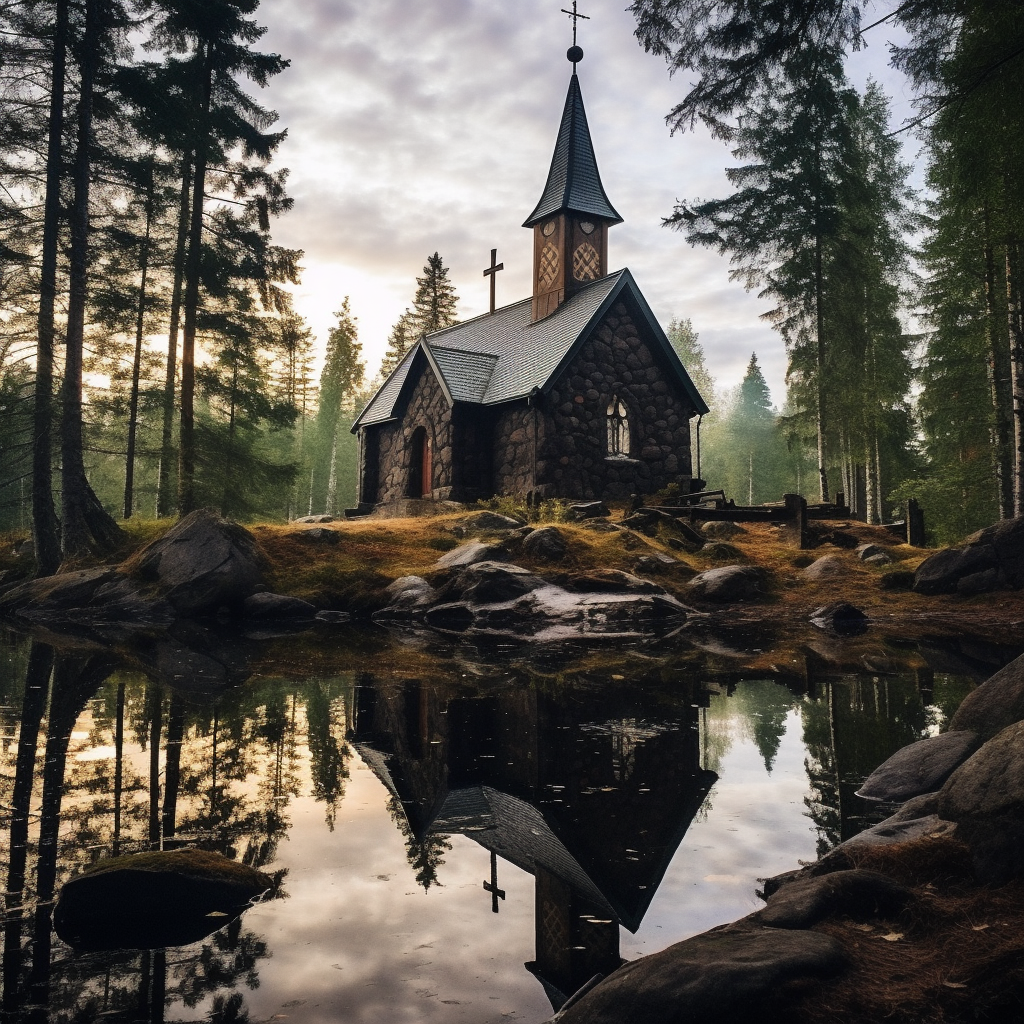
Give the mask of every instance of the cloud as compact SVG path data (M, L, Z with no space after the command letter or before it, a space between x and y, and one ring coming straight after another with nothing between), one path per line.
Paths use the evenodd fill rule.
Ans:
M323 286L331 277L360 286L351 296L370 366L381 358L389 329L412 297L415 278L432 252L440 251L461 297L460 314L466 318L486 311L487 285L481 273L494 246L507 269L499 276L499 302L512 302L530 293L531 234L520 226L542 192L571 69L564 56L572 28L559 0L446 0L445 4L387 0L367 4L341 0L267 1L257 14L269 30L259 46L286 55L292 64L260 98L277 109L289 133L278 162L291 168L290 187L296 208L273 229L279 243L304 250L309 281L298 290L296 303L322 341L345 292ZM635 23L617 0L592 0L584 7L592 20L581 23L580 42L586 54L579 73L604 186L626 223L610 233L610 265L630 267L660 320L689 315L704 340L710 367L726 386L737 383L755 347L777 402L782 402L785 357L780 339L757 318L767 305L728 280L728 263L714 253L689 247L682 236L660 226L677 199L720 194L726 187L724 168L733 161L724 146L701 131L671 136L663 118L686 91L684 78L671 79L662 60L644 53L632 35ZM858 67L885 70L884 48L876 45Z

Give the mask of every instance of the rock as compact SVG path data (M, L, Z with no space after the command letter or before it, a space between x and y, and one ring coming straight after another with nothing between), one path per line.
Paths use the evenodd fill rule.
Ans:
M673 534L695 548L702 546L705 538L684 521L659 508L651 507L642 507L622 521L622 527L654 538L660 531Z
M54 926L59 938L78 949L143 949L182 945L196 941L219 929L247 908L255 898L275 885L270 876L216 853L190 849L167 852L142 853L101 861L64 885L54 912Z
M844 635L858 635L866 632L868 625L868 618L861 610L846 602L834 602L814 610L810 618L811 623L821 629Z
M325 514L319 515L312 515L296 518L293 522L301 524L326 524L333 523L335 520L333 516Z
M520 519L499 514L491 511L483 511L457 521L452 531L461 537L482 533L506 533L517 530L526 525L524 521Z
M964 578L993 569L998 569L998 557L994 548L986 543L962 548L950 548L940 551L926 559L918 568L915 574L914 591L928 595L955 592L958 584Z
M636 572L657 575L680 564L678 560L662 553L647 554L638 558L635 566Z
M330 625L335 625L347 623L351 621L351 613L337 610L319 610L314 617L315 621L324 623Z
M710 559L718 561L736 560L743 557L741 552L732 545L722 542L714 542L704 544L699 553L703 556Z
M1017 589L1024 588L1024 516L999 522L968 537L966 542L969 547L988 547L994 550L998 565L1001 580L1004 585Z
M974 731L958 730L923 739L902 748L872 772L855 795L874 801L900 802L939 790L955 769L970 757L980 744Z
M504 552L500 545L486 544L479 541L470 541L442 555L435 564L437 568L452 568L470 565L478 562L499 560Z
M627 593L574 593L556 585L544 584L514 600L481 605L464 600L437 605L424 612L424 622L431 627L446 631L484 636L530 639L534 641L549 642L583 638L607 640L619 640L662 633L682 623L690 610L667 594Z
M828 978L838 973L846 962L837 940L819 932L732 926L699 935L622 966L565 1011L558 1024L663 1024L710 1019L719 1024L781 1017L788 982L814 978Z
M970 818L993 817L1009 813L1024 813L1024 722L1018 722L1008 727L987 742L953 772L941 790L939 800L939 814L948 820L959 821Z
M568 544L564 534L554 526L546 526L533 531L522 541L522 549L525 555L545 561L559 561L564 558L568 550Z
M374 612L371 617L373 620L406 619L412 618L433 604L437 595L435 590L424 578L417 576L407 576L396 579L384 589L390 600L389 604L384 608Z
M243 602L243 611L246 618L259 621L302 620L312 619L318 610L309 602L293 597L267 592L260 592L250 596Z
M29 580L9 590L0 597L0 609L13 611L30 608L37 611L50 612L79 608L87 605L102 586L110 584L121 578L115 569L108 567L98 567Z
M516 599L540 587L547 585L545 581L522 567L506 563L492 562L480 562L466 568L452 584L452 588L459 593L464 601L477 605L505 603Z
M759 568L735 565L708 570L694 577L689 583L689 591L693 596L716 602L727 602L753 600L761 596L764 582L764 573Z
M290 534L291 538L304 543L335 545L339 543L341 538L339 533L335 530L321 527L315 527Z
M163 537L147 546L134 560L133 575L156 585L166 599L181 615L190 616L215 612L220 606L239 606L262 582L263 559L253 536L241 526L224 520L213 509L200 509L184 517Z
M801 577L808 581L832 580L847 575L849 570L848 563L841 557L837 555L823 555L810 564L800 572Z
M997 589L1001 583L998 569L992 568L977 573L973 573L958 580L955 591L962 596L971 596L977 594L988 593Z
M970 693L962 702L950 722L949 730L968 730L976 732L982 740L990 739L1009 726L1024 719L1024 655L1022 655L996 673Z
M621 532L621 527L611 522L604 520L592 520L583 523L581 528L595 532L608 533L616 533Z
M939 794L939 811L942 818L957 822L957 838L969 845L975 876L984 884L1002 884L1024 876L1024 721L1008 727L987 742L951 775Z
M863 560L865 564L879 567L892 564L894 560L887 552L881 552Z
M860 560L865 561L878 555L884 555L888 556L887 550L879 545L871 543L867 543L859 545L854 551Z
M784 886L768 899L767 906L755 915L759 923L773 927L791 929L808 928L828 917L842 915L862 921L877 917L888 917L902 909L912 896L908 889L884 875L875 871L854 869L837 871L820 876L801 879Z
M610 516L610 511L604 501L592 501L588 502L575 503L569 506L567 517L569 521L578 522L603 517Z
M746 533L747 531L734 522L726 521L709 521L703 523L700 528L700 532L705 538L713 540L728 540Z
M629 592L663 594L667 592L658 585L634 575L619 570L605 569L593 573L571 577L566 584L566 589L580 593L620 593Z

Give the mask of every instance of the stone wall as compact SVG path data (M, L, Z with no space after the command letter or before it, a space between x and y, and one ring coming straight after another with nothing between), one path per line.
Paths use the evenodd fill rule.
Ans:
M632 493L650 494L676 481L687 491L691 477L690 427L691 401L651 341L645 340L625 304L619 302L591 336L545 398L543 439L538 458L538 489L545 495L589 499L624 499ZM608 458L607 409L614 394L627 405L631 441L628 459Z
M415 382L394 410L398 422L366 427L367 434L376 433L378 475L375 495L367 489L365 501L390 502L408 497L413 455L413 435L417 428L424 427L432 442L433 464L432 497L439 500L449 499L452 487L452 430L450 408L438 382L421 352L416 358L410 371L410 379Z
M542 415L535 415L535 411L524 400L499 407L493 433L493 490L495 494L524 496L534 487L534 435L536 429L538 453L543 439Z

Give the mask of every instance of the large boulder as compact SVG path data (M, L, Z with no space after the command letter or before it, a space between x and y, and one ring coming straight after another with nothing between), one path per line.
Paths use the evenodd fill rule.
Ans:
M947 548L932 555L919 566L915 574L914 591L920 593L930 595L956 592L959 581L997 568L998 557L993 547L985 544L959 548Z
M703 523L700 530L704 537L711 540L730 540L747 532L744 528L731 521L709 521Z
M1000 522L977 532L966 539L966 544L970 547L989 547L995 552L1001 583L1006 586L1016 589L1024 588L1024 516Z
M456 596L474 605L498 604L513 601L530 592L546 585L545 580L514 564L497 562L480 562L465 568L442 593L441 600Z
M689 593L695 597L710 601L721 602L731 602L757 599L762 595L764 580L764 572L756 567L733 565L708 570L694 577L688 584Z
M213 613L222 606L237 607L262 584L264 560L253 536L240 525L224 520L214 509L200 509L184 517L163 537L147 546L133 561L132 575L155 586L166 600L184 617Z
M890 916L900 911L910 899L910 891L884 874L868 870L855 869L835 871L824 875L803 878L782 887L768 898L766 907L755 916L761 924L773 927L792 929L808 928L829 916L844 915L859 920Z
M986 743L951 775L939 795L939 812L943 818L957 822L957 837L970 847L975 876L984 883L999 884L1024 877L1024 721L1008 727Z
M459 520L452 528L452 532L457 536L462 537L483 533L508 533L522 528L525 524L523 520L493 512L485 510Z
M791 991L790 983L835 976L846 962L838 942L830 936L811 931L748 927L723 927L694 937L624 965L561 1014L558 1024L672 1024L709 1019L721 1024L769 1019L783 1012Z
M1007 727L1024 719L1024 654L997 672L968 695L962 702L950 723L950 730L967 730L975 732L984 740L990 739Z
M801 570L800 576L805 580L814 582L835 580L848 575L850 568L845 559L837 555L823 555Z
M404 576L395 580L384 589L390 601L386 607L374 612L371 617L375 620L406 619L415 618L436 601L437 593L428 581L418 576Z
M187 849L168 852L142 853L101 861L64 885L54 912L54 927L60 939L79 949L144 949L188 944L210 934L244 911L255 898L275 885L270 876L216 853Z
M979 742L976 732L966 730L957 730L920 740L900 749L881 765L868 777L856 795L872 801L901 802L917 796L939 790L955 769L961 765L978 748Z
M564 558L568 550L568 543L563 532L554 526L547 526L532 531L525 537L522 543L522 550L524 554L542 561L557 562Z
M868 618L861 610L846 602L834 602L818 608L813 611L810 618L811 623L820 629L840 635L856 635L863 634L868 629Z

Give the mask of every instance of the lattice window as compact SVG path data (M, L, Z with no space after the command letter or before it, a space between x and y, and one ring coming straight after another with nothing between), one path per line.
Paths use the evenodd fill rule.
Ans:
M630 450L630 435L628 419L628 411L625 405L617 396L613 396L607 410L608 452L609 457L616 458L628 458Z
M538 274L540 289L546 292L555 282L559 273L559 255L558 250L554 244L548 243L544 247L541 253Z
M597 279L600 273L600 256L595 247L590 242L585 242L576 248L573 257L573 271L575 279L579 281L588 281Z

